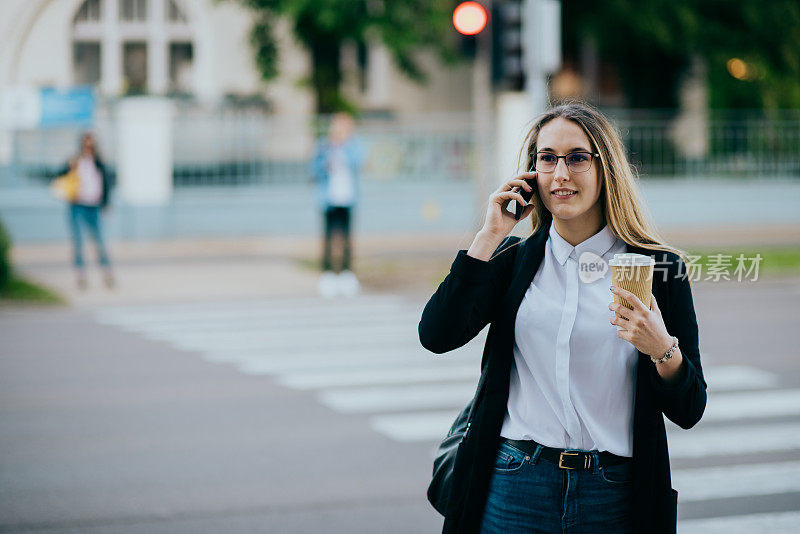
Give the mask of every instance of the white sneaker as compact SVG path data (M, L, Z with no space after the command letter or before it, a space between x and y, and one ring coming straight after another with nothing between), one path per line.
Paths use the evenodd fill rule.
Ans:
M338 279L336 274L331 271L324 271L320 277L317 288L319 295L326 299L330 299L335 297L338 291Z
M354 297L360 292L360 283L352 271L346 270L338 274L338 281L339 291L341 295L348 297Z

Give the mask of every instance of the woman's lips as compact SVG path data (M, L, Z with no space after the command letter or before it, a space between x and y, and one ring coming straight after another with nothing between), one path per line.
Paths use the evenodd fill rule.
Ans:
M552 191L551 196L552 197L561 200L567 200L577 196L577 192L564 196L565 195L559 195Z

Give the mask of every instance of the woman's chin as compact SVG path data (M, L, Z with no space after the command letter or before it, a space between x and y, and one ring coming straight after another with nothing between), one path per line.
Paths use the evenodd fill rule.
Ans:
M576 207L568 206L558 206L554 209L550 210L552 216L555 218L566 220L575 218L581 215L585 210L574 209Z

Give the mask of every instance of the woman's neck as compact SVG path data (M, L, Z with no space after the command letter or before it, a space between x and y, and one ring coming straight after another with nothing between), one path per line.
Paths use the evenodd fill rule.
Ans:
M571 245L575 246L598 233L606 224L604 218L589 220L578 221L572 220L563 220L554 218L553 222L555 229L561 237Z

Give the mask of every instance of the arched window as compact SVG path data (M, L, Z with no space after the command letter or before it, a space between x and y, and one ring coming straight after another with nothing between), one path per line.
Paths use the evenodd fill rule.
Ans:
M154 94L193 93L193 72L194 40L190 23L178 0L85 0L78 9L73 20L73 83L100 85L102 92L114 94L150 93Z
M187 19L183 13L173 0L167 0L166 4L167 8L167 20L173 23L186 23Z
M147 0L120 0L119 16L119 20L125 22L134 22L139 21L143 22L147 21Z
M101 4L100 0L86 0L79 9L75 17L75 22L84 22L97 21L101 20Z

